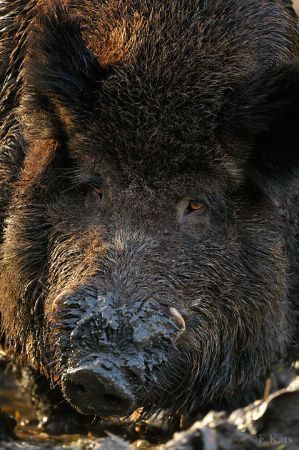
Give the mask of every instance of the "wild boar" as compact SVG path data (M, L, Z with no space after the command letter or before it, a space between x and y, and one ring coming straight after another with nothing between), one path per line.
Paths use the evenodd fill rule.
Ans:
M298 39L297 20L290 1L256 0L72 0L66 1L12 0L1 2L1 100L0 201L1 234L0 307L3 344L17 358L47 379L79 413L96 416L125 416L141 406L147 415L163 410L170 414L192 413L235 400L255 390L279 361L295 358L296 318L298 295L298 143L299 68L296 57Z

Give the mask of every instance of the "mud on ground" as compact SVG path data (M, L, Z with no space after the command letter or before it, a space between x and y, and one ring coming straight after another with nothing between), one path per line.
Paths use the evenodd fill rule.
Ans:
M6 415L0 415L0 450L41 450L45 449L62 450L131 450L135 449L162 450L250 450L260 449L281 450L299 450L299 363L297 371L291 370L281 374L280 381L288 385L284 388L272 393L275 380L269 379L265 389L264 399L259 400L230 414L224 412L211 412L201 420L194 423L189 429L178 432L173 435L174 427L179 427L178 423L162 423L158 418L153 422L137 422L133 420L122 423L99 423L95 428L95 432L84 435L80 434L56 436L51 436L45 433L39 426L29 399L17 388L13 376L0 371L0 403L4 411L10 414L11 419Z

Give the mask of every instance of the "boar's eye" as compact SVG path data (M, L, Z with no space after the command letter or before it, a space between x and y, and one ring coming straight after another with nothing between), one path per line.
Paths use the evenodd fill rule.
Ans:
M207 210L207 205L202 200L196 199L190 199L187 204L185 209L184 214L185 215L192 214L190 213L197 212L198 214L202 214L206 212Z
M195 220L199 219L199 217L204 217L208 211L208 207L207 203L202 200L198 198L186 197L182 200L181 200L177 206L177 217L178 223L182 223L186 221L186 215Z
M101 205L103 197L103 194L101 189L97 187L93 186L89 186L85 198L85 205L87 208L94 207L98 207Z
M101 189L100 188L92 187L91 186L91 191L93 198L97 200L97 201L101 201L103 197L103 194Z

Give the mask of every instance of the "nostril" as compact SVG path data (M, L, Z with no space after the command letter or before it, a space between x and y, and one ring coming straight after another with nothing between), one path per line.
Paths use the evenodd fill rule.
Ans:
M66 386L67 391L69 396L73 398L79 397L83 398L82 397L86 395L86 390L84 386L80 383L71 381L67 381Z
M134 408L135 400L130 389L126 384L125 378L121 375L112 379L109 372L109 378L104 370L89 370L84 368L75 370L65 375L63 379L63 388L66 399L76 408L81 412L88 414L92 414L96 413L103 416L126 414L131 412Z
M86 392L86 390L82 384L74 382L73 385L73 389L79 394L85 394Z
M103 396L103 400L108 403L106 404L112 403L116 404L124 401L123 400L123 399L111 394L106 394L104 395Z

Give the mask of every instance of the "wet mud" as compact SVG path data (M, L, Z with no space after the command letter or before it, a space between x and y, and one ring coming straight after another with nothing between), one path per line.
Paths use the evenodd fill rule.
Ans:
M299 379L298 370L286 376L290 382L287 387L271 393L265 391L265 398L235 411L230 414L224 411L218 412L212 411L201 420L197 421L187 429L174 433L178 423L162 423L158 418L151 422L138 422L138 412L125 422L105 422L95 427L96 431L85 435L80 433L69 435L50 435L44 432L35 415L29 399L17 386L14 377L10 374L0 371L0 403L5 414L0 415L0 450L37 450L41 449L66 450L78 449L83 450L124 450L128 449L161 450L235 450L248 449L299 450Z

